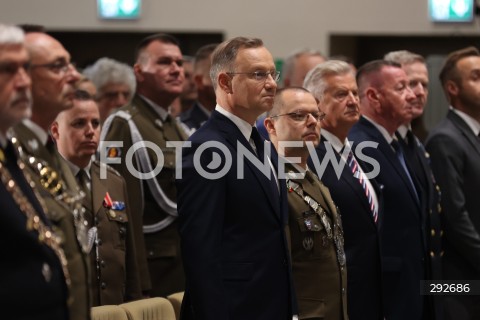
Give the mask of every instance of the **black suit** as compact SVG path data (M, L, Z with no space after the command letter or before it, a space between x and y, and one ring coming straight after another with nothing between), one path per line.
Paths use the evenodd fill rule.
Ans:
M253 152L252 148L236 125L226 117L214 110L210 119L190 137L192 148L183 148L183 179L177 179L179 220L182 253L187 281L185 295L182 305L181 319L242 320L247 319L280 320L292 319L293 291L291 287L291 275L285 231L287 219L287 204L285 182L280 180L280 198L274 181L269 181L249 160L244 159L244 179L237 178L237 143ZM194 167L194 154L202 144L209 141L214 141L224 145L232 157L232 166L221 178L214 180L202 177ZM198 160L205 169L215 158L215 153L224 154L209 147ZM272 162L276 163L276 157L272 156Z
M332 155L337 162L344 164L339 179L331 162L326 166L325 170L316 172L324 184L329 188L332 198L341 211L345 242L344 246L347 258L347 296L349 320L364 319L383 319L382 298L379 229L383 214L379 212L379 220L375 224L366 195L358 179L354 177L350 168L345 162L340 162L341 156L331 146L331 153L327 158ZM320 163L324 162L327 151L325 144L330 144L323 136L315 151ZM380 203L381 199L381 189L372 179L371 181ZM312 171L316 169L314 163L310 157L308 164Z
M2 313L5 317L9 314L13 319L24 320L43 320L68 319L68 313L66 304L67 292L65 280L60 262L53 250L44 243L38 240L38 232L27 230L27 221L25 213L21 211L12 194L6 189L5 184L0 181L0 201L1 205L0 224L0 240L2 247L0 257L0 299L2 307ZM11 145L6 150L0 149L7 157L6 162L2 161L3 172L6 168L28 201L33 207L45 225L49 225L41 206L16 163L16 156Z
M424 231L422 221L421 207L407 174L401 164L391 146L377 128L362 116L358 123L353 126L349 134L349 140L353 140L356 145L364 141L373 141L378 143L378 148L366 148L362 150L365 155L378 161L380 168L379 175L374 179L383 186L383 219L380 232L383 285L384 310L386 318L390 320L401 319L422 319L424 302L419 290L420 282L425 276L425 252ZM368 173L372 169L370 165L365 168Z
M432 163L432 168L442 192L442 202L445 235L444 240L445 254L443 258L443 265L444 279L457 280L480 280L480 198L479 194L480 184L480 141L463 119L453 111L449 111L446 118L431 133L425 145L431 155ZM480 319L480 296L449 296L445 304L447 308L447 319Z

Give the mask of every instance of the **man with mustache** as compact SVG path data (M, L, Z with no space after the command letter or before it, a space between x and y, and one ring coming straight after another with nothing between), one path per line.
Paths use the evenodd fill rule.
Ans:
M74 87L80 76L71 61L70 55L59 41L43 32L34 31L26 34L25 39L25 45L31 58L30 73L32 81L32 93L33 101L31 118L24 120L13 129L21 145L25 158L31 156L37 160L28 163L34 179L45 188L40 188L40 193L48 208L48 217L61 232L63 248L68 262L68 266L72 279L70 290L69 306L71 319L90 319L90 305L88 269L86 250L87 243L86 226L82 211L81 201L77 201L78 186L70 170L57 151L53 140L49 134L49 128L59 112L73 107Z
M149 265L140 264L140 273L142 277L142 291L152 296L165 296L184 290L185 279L180 254L179 237L177 229L177 212L175 178L176 167L175 148L166 146L168 141L182 141L186 139L186 135L168 111L171 104L182 93L184 80L183 58L177 39L167 34L154 34L143 39L136 47L134 71L137 85L136 94L131 102L118 110L105 121L101 141L121 141L123 146L113 146L99 152L106 152L108 161L126 179L130 205L137 210L132 215L136 243L144 243L145 251L137 252L141 262L145 255ZM134 144L143 141L152 143L161 150L164 160L162 169L156 176L141 179L133 174L140 172L149 173L156 169L159 160L156 153L151 148L143 147L137 149L133 157L133 171L127 166L126 155Z
M2 314L18 319L47 320L68 320L67 298L68 294L67 283L70 279L66 266L65 256L57 241L57 235L53 233L52 227L45 214L45 209L39 200L29 175L22 170L25 165L18 156L12 142L8 140L9 130L23 119L30 117L31 111L30 78L28 74L29 66L29 57L24 45L24 34L20 28L0 24L0 202L2 207L0 217L0 240L3 244L0 267L0 299L2 307Z
M350 320L365 319L383 319L382 292L379 226L382 214L381 209L381 190L375 181L366 177L363 161L356 155L347 138L348 133L352 127L360 118L359 99L357 86L354 72L348 63L336 60L330 60L317 66L308 73L303 86L312 93L318 101L319 109L327 115L322 122L321 141L308 161L309 167L316 171L321 180L329 189L333 199L338 206L342 215L342 220L345 242L345 249L347 260L348 312ZM336 164L340 164L339 171ZM325 166L319 165L325 162Z
M51 126L52 135L56 142L59 152L66 161L77 180L85 195L83 202L85 209L85 217L89 225L89 247L91 278L91 294L93 301L93 306L106 305L117 305L127 301L142 298L131 222L131 210L127 198L125 181L114 169L97 161L92 161L92 157L97 151L100 133L100 113L97 104L86 91L76 91L73 107L60 113Z
M297 87L290 87L279 90L276 94L272 110L268 112L265 124L271 141L285 165L284 171L280 165L279 175L286 171L289 211L288 237L291 249L293 278L297 296L299 319L329 319L333 320L348 319L347 313L346 262L343 244L343 232L340 215L330 195L329 191L307 165L309 154L308 143L312 149L319 143L321 123L325 115L319 108L313 95L305 89ZM289 146L290 143L297 143L297 146Z

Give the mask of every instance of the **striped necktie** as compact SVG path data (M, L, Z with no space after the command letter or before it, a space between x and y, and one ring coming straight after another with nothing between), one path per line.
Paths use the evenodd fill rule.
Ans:
M358 163L355 158L352 152L350 151L347 157L347 162L350 168L353 175L358 181L362 187L367 198L372 215L375 222L377 224L378 216L378 209L375 204L372 194L372 192L369 187L366 181L366 178L360 168Z

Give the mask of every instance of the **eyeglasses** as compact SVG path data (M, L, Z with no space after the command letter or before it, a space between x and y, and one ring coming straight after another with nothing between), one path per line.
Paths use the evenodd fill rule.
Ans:
M269 71L265 72L261 71L249 72L227 72L227 74L232 76L240 74L244 74L252 76L256 81L266 81L269 75L273 78L276 83L279 79L280 77L280 72L278 71L272 70L274 71Z
M31 69L36 68L46 68L50 70L55 73L63 73L65 74L73 68L74 70L75 66L75 63L69 62L63 59L61 59L50 63L42 64L31 64L30 67Z
M320 112L306 112L298 110L294 112L270 116L271 119L276 118L282 116L288 116L293 120L299 122L305 122L308 118L308 116L312 116L317 122L324 120L326 116L326 113Z

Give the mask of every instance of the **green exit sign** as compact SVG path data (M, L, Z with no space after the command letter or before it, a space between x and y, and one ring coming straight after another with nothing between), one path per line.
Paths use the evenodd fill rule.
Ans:
M472 22L474 18L474 6L475 0L429 0L429 10L430 18L435 22Z
M104 19L135 19L139 18L140 14L141 4L141 0L97 0L98 10L99 16Z

